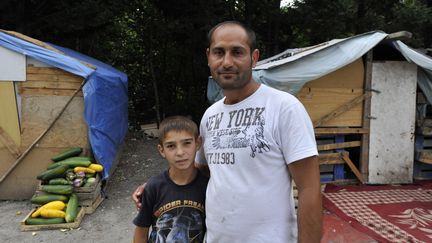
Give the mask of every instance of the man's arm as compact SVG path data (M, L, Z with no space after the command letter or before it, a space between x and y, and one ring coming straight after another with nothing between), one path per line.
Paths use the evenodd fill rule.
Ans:
M133 241L133 243L147 243L148 241L148 232L149 228L147 227L138 227L138 225L135 229Z
M296 161L288 165L289 171L298 189L298 208L297 212L298 218L298 242L301 243L320 242L322 231L322 207L320 183L320 177L319 166L317 156L314 156Z
M138 210L140 209L142 205L141 204L140 197L144 190L144 188L146 184L145 182L143 185L139 185L132 194L132 199L135 204L135 205Z

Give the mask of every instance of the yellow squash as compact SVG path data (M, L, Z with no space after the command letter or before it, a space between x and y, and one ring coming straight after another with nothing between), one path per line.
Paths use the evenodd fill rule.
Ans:
M75 173L80 172L91 173L95 173L95 170L85 167L75 167L74 170Z
M50 209L63 210L66 206L66 204L64 202L60 201L53 201L48 203L47 203L38 208L31 216L31 217L35 218L41 215L41 211L44 209Z
M91 163L93 164L91 164L87 167L97 172L102 172L103 170L103 166L99 164Z
M46 208L41 210L40 215L45 218L65 218L65 212L61 210L55 209L48 209Z

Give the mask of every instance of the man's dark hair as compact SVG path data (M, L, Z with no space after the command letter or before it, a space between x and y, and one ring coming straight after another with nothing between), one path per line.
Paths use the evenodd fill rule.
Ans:
M245 30L247 34L248 38L248 45L249 43L251 54L257 47L256 39L256 35L255 33L252 29L240 22L236 21L225 21L216 25L212 28L210 30L207 35L208 47L210 47L212 41L212 37L215 30L220 27L226 25L235 25L239 26Z

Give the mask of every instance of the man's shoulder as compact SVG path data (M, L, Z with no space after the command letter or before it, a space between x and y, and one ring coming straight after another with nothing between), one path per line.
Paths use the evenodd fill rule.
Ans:
M285 104L294 104L299 103L299 100L293 95L288 92L274 88L273 87L262 84L262 91L271 101L276 102L280 102Z

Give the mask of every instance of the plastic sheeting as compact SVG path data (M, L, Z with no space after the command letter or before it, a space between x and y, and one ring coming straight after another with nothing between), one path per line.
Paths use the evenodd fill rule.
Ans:
M397 42L393 42L394 45L409 62L414 63L418 66L418 84L420 88L426 97L427 101L432 105L432 58L420 53L409 47L400 41L395 41Z
M61 47L49 44L67 55L65 55L47 49L4 33L0 32L0 45L14 51L33 58L50 65L82 77L86 79L86 83L83 88L84 98L84 115L88 128L88 134L90 143L96 160L105 167L103 178L106 179L109 175L113 163L118 151L119 147L123 142L128 128L128 94L127 75L106 64L92 58L66 48ZM94 65L96 69L89 68L78 60Z
M257 82L265 84L280 90L295 94L301 89L306 82L317 79L342 67L356 60L362 56L389 35L380 31L374 31L344 39L338 39L323 43L319 45L307 48L288 50L282 53L259 62L253 71L252 75ZM400 41L395 41L394 44L405 57L420 66L418 78L420 87L427 97L428 101L432 102L432 59L411 49ZM207 92L207 98L212 104L223 97L223 91L210 76L208 81Z

